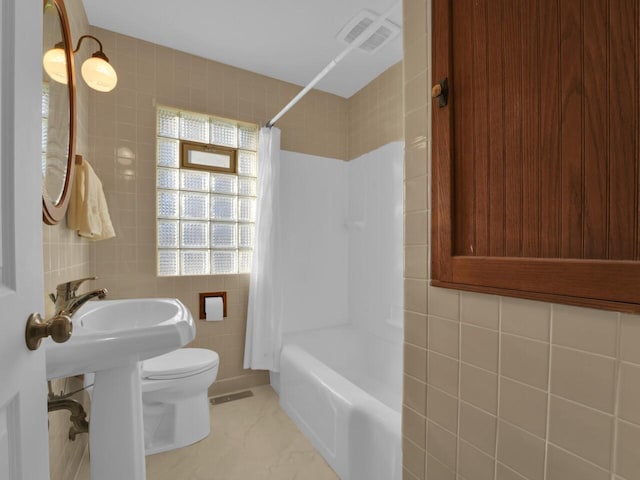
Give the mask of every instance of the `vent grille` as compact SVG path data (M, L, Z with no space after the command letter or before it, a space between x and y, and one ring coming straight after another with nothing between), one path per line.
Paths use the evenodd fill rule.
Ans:
M367 38L363 38L363 35L366 31L378 18L378 14L372 11L365 9L360 12L343 27L336 37L347 44L359 43L357 48L362 51L367 53L372 54L399 34L400 27L388 19L384 19L383 23L371 34Z
M378 48L383 44L390 38L393 33L391 29L388 28L383 25L378 28L370 37L361 44L359 48L360 48L368 53L371 53Z
M347 43L351 44L358 37L374 22L370 17L366 17L359 21L348 33L344 39Z

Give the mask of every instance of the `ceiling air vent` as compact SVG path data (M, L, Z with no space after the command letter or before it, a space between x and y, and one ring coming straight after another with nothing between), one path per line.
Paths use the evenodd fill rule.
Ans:
M358 49L367 53L372 54L387 43L397 36L401 28L386 17L380 26L375 31L367 33L366 39L363 35L367 30L378 18L378 14L368 9L365 9L360 12L345 25L336 37L347 44L352 44L355 42L359 43Z

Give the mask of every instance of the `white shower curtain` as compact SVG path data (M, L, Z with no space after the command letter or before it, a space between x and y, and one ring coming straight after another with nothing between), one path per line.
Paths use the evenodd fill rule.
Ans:
M278 207L280 182L280 129L274 128L265 128L260 129L259 140L258 182L257 189L257 208L252 267L251 271L244 359L244 368L279 371L279 357L282 340L282 299L281 264L279 260L280 216Z

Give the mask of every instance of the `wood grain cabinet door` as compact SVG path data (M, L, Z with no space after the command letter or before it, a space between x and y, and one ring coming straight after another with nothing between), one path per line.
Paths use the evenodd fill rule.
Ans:
M436 84L447 78L449 90L446 105L433 101L433 164L432 285L626 311L640 311L640 2L636 0L433 0L433 78Z

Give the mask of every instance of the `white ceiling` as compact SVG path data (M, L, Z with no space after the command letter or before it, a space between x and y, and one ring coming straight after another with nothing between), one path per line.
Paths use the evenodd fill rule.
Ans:
M401 26L402 10L399 0L172 0L83 0L90 24L96 26L303 86L316 76L326 65L348 46L336 38L336 33L364 7L381 15L397 2L397 6L389 18ZM372 55L358 51L350 53L316 88L348 98L402 58L402 34Z

